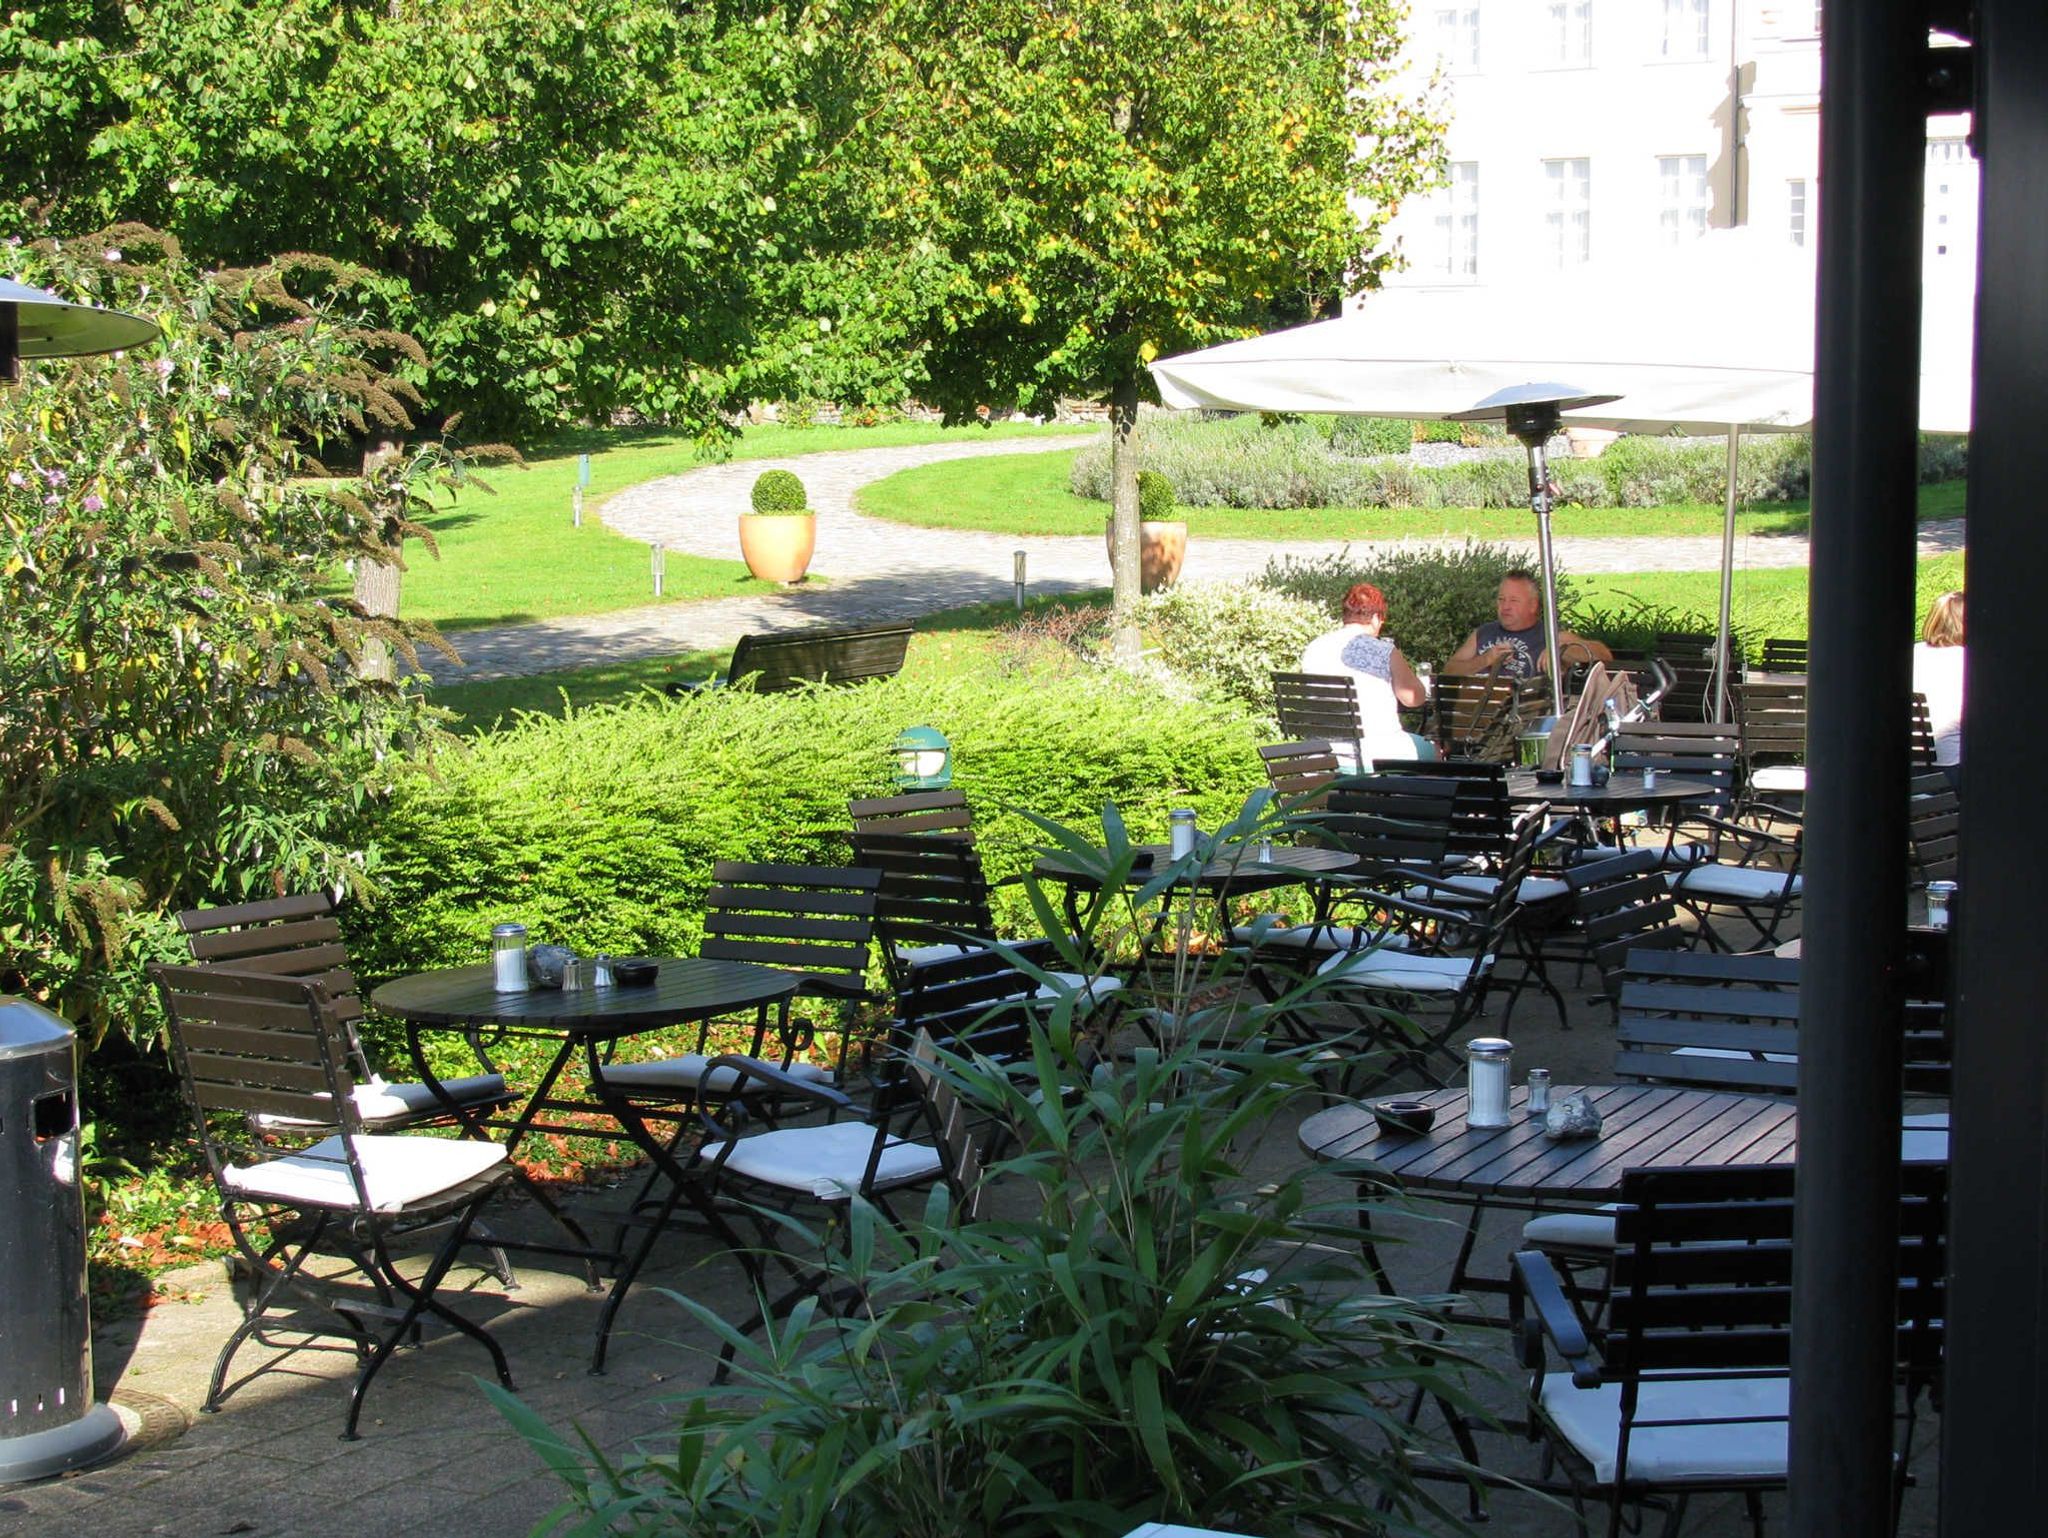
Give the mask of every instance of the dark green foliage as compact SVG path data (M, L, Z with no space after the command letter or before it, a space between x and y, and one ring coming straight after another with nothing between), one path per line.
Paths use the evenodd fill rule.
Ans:
M1645 507L1691 502L1713 505L1726 501L1727 455L1725 440L1628 436L1615 441L1590 465L1606 483L1608 506ZM1806 496L1810 482L1811 441L1802 434L1746 434L1741 442L1737 479L1738 499L1745 504L1787 500Z
M1340 615L1342 593L1355 582L1370 582L1380 587L1389 601L1386 630L1412 661L1442 662L1480 624L1494 617L1496 591L1502 576L1513 569L1537 570L1536 551L1469 541L1458 550L1393 550L1361 565L1346 554L1310 561L1288 558L1270 563L1261 580L1265 585L1320 605L1334 619ZM1570 612L1571 586L1560 570L1557 580L1560 612Z
M1922 434L1920 438L1920 456L1919 479L1924 484L1963 479L1968 474L1969 440L1968 435Z
M410 658L434 637L426 628L365 619L351 602L326 596L330 576L351 557L398 561L424 496L465 476L464 458L428 441L384 459L371 476L322 485L320 451L351 451L366 433L403 433L418 397L393 368L417 365L412 339L364 323L352 272L305 256L217 277L198 274L161 235L129 225L63 244L18 247L15 270L73 296L140 310L163 322L165 340L123 357L24 365L23 381L0 398L0 990L39 997L94 1035L114 1025L147 1042L158 1020L141 968L179 948L165 915L184 906L321 886L362 888L375 861L365 830L427 728L418 698L362 677L353 665L375 644Z
M1317 1076L1351 1048L1341 1036L1323 1053L1258 1040L1271 1007L1197 962L1146 997L1177 1023L1176 1041L1107 1065L1081 1049L1069 1003L1057 1003L1017 1063L949 1055L940 1065L971 1120L1013 1129L981 1216L956 1220L947 1196L895 1201L904 1229L857 1201L833 1237L787 1226L778 1241L824 1261L836 1284L750 1337L686 1295L670 1295L695 1326L735 1353L731 1383L680 1393L669 1435L611 1467L502 1392L491 1397L566 1486L582 1532L741 1538L1115 1538L1151 1520L1307 1538L1365 1538L1459 1531L1458 1492L1417 1482L1409 1455L1442 1440L1400 1418L1412 1388L1462 1402L1492 1347L1446 1325L1441 1299L1401 1300L1378 1293L1357 1243L1365 1165L1314 1166L1293 1143L1296 1122L1330 1087ZM1151 930L1177 872L1131 888L1132 850L1113 808L1085 835L1049 824L1036 832L1129 899L1098 911L1098 930ZM1256 821L1277 822L1262 791L1230 830L1238 850ZM837 1319L823 1300L837 1294L860 1300ZM1086 969L1085 949L1068 946L1060 966ZM1058 893L1035 893L1043 915L1056 919ZM1175 918L1199 906L1181 892Z
M1141 519L1147 521L1167 521L1173 518L1176 506L1175 490L1170 477L1155 471L1139 471L1137 481Z
M721 858L841 862L848 857L846 799L890 793L890 744L909 725L935 725L953 741L956 784L971 797L992 874L1021 870L1035 836L1017 807L1076 820L1116 798L1150 834L1163 838L1170 807L1192 805L1211 826L1262 779L1251 718L1221 705L1179 703L1132 687L1125 676L1090 672L1064 678L893 678L852 687L758 696L740 688L674 701L655 696L546 718L529 716L440 756L436 777L410 780L380 818L383 899L352 914L359 970L374 977L477 960L492 921L521 919L537 940L623 953L690 954L696 947L711 864ZM1021 919L1021 897L1009 887L999 895Z
M801 479L790 470L776 469L764 472L756 479L751 492L752 511L763 513L801 512L807 508L807 495Z
M1618 649L1654 653L1659 634L1687 634L1713 636L1718 627L1718 615L1666 604L1629 599L1615 601L1612 607L1593 601L1568 607L1565 619L1568 628ZM1796 633L1779 625L1767 630L1759 629L1755 617L1730 625L1738 655L1754 656L1759 653L1764 636L1783 637L1803 636L1805 627L1802 609Z
M1406 454L1414 441L1415 424L1403 419L1351 416L1335 416L1327 419L1330 425L1329 438L1334 453L1361 458Z

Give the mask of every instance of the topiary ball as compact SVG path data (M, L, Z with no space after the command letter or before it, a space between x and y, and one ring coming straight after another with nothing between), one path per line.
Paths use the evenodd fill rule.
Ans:
M1170 479L1163 473L1147 470L1138 472L1137 481L1140 517L1144 521L1169 521L1173 519L1176 505L1175 489Z
M754 483L751 495L751 508L758 513L792 513L806 511L807 495L799 476L787 470L776 469L763 472Z

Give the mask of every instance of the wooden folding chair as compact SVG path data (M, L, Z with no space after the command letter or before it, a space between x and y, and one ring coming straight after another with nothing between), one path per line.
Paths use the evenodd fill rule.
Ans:
M503 1147L483 1140L370 1133L357 1109L348 1023L324 981L214 966L157 966L149 968L166 1010L175 1065L221 1202L222 1218L254 1282L242 1319L217 1358L204 1407L216 1411L231 1392L226 1377L241 1345L270 1331L341 1337L362 1363L351 1391L342 1436L354 1440L366 1391L392 1353L429 1314L485 1346L500 1383L513 1387L504 1353L489 1333L440 1301L437 1293L483 1206L512 1173ZM416 1282L394 1262L388 1241L436 1227L447 1230ZM345 1259L355 1278L315 1275L321 1257ZM260 1139L231 1133L260 1115L273 1130Z

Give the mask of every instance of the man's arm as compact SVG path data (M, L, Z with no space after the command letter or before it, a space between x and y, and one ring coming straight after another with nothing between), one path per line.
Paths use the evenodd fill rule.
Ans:
M1614 659L1611 650L1603 643L1585 638L1568 631L1560 631L1558 638L1559 651L1568 666L1585 661L1597 661L1605 664L1612 663ZM1546 651L1542 660L1542 667L1545 672L1549 672L1549 657Z
M1478 644L1478 632L1476 628L1443 664L1441 672L1452 675L1469 675L1483 671L1487 663L1481 660Z

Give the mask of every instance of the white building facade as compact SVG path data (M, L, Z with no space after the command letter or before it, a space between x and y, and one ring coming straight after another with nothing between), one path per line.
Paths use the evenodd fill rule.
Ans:
M1746 225L1803 245L1816 238L1821 187L1818 114L1820 5L1770 0L1415 0L1408 67L1425 75L1441 68L1450 103L1449 186L1402 209L1391 228L1406 265L1387 279L1389 286L1469 285L1524 280L1591 260L1653 259L1656 251L1715 228ZM1974 281L1977 170L1967 148L1968 118L1930 119L1926 193L1926 282Z

